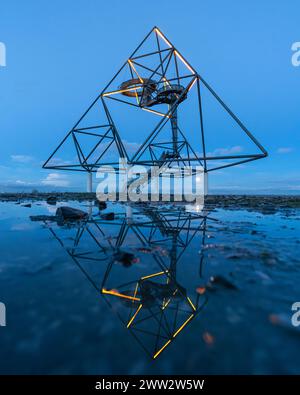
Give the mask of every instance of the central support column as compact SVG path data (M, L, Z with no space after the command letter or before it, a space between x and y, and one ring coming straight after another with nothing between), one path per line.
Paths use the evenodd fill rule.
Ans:
M87 191L88 193L92 193L92 172L88 172L87 175Z
M128 202L127 201L126 210L126 217L127 223L132 223L133 221L133 212L132 208Z
M178 152L178 135L177 116L177 108L176 108L171 117L172 136L173 148L173 155L177 156Z

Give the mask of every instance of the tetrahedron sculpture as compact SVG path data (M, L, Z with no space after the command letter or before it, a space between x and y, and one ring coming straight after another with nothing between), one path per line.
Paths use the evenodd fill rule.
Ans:
M45 168L94 172L101 166L109 165L117 168L120 158L125 158L129 164L155 165L173 167L202 165L205 172L232 166L266 157L268 153L232 111L158 28L154 27L129 57L47 160L43 166ZM242 139L242 144L237 140ZM65 159L67 153L69 158Z

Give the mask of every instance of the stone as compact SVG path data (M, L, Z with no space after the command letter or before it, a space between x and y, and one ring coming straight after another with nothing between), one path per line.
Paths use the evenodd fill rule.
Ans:
M104 214L102 214L101 217L103 220L114 220L115 218L115 214L112 212Z
M107 208L107 206L106 202L97 200L95 200L94 205L98 207L100 209L98 210L103 210Z
M81 210L66 206L62 206L62 207L57 208L56 212L56 216L60 219L65 220L63 221L72 220L79 220L84 219L88 217L88 214Z
M54 196L49 196L46 201L48 204L52 205L56 205L57 201L56 197Z

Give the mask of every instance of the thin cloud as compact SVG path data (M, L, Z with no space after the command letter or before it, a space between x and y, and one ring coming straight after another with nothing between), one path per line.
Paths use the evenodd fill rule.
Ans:
M12 161L20 163L28 163L33 161L35 159L31 156L27 155L21 155L15 154L17 155L12 155L10 156Z
M68 187L70 184L70 182L67 176L63 174L53 173L49 173L46 178L41 181L42 186L43 185L59 187Z
M216 149L212 152L207 154L207 156L211 155L212 156L219 156L232 155L240 153L243 151L243 147L238 145L236 146L222 148L218 148Z
M76 156L73 161L73 162L70 160L65 160L58 157L53 157L55 158L51 158L50 162L51 166L60 166L73 164L78 162L78 158ZM40 163L43 164L44 164L44 161Z
M281 154L285 154L289 153L293 151L293 148L291 147L281 147L277 149L277 153Z
M34 183L21 180L16 180L15 183L16 185L25 186L29 186L34 185Z

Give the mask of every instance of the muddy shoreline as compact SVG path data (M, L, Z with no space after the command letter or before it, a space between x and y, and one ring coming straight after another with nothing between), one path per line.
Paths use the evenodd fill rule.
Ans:
M268 214L274 213L278 211L288 211L300 208L300 196L272 195L210 195L205 198L205 206L211 208L241 209L259 211ZM57 202L80 201L93 201L97 198L95 193L77 192L57 192L53 193L4 193L0 194L0 202L12 202L19 203L39 201L54 198ZM136 203L139 204L148 204L146 203Z

